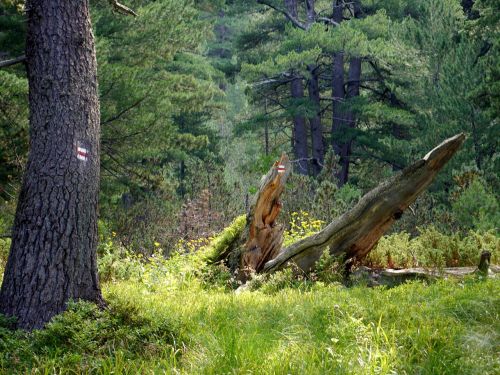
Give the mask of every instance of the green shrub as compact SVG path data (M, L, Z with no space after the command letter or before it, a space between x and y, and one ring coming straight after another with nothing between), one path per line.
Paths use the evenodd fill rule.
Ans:
M10 324L9 320L0 316L0 365L0 369L23 369L27 371L42 364L52 368L51 372L57 369L69 369L92 372L111 364L116 367L118 361L143 361L159 356L175 357L178 353L174 345L179 336L175 325L166 319L151 316L131 300L118 300L112 295L107 295L109 306L105 309L100 309L94 304L82 301L69 303L66 311L52 319L43 330L36 330L31 333L12 331L4 326ZM4 341L9 348L1 347Z
M283 244L284 247L288 246L321 230L324 224L324 221L318 220L311 218L308 212L302 210L298 212L294 212L291 214L290 229L285 231L284 235Z
M382 237L379 242L366 258L365 264L377 267L394 267L398 268L417 267L444 267L467 266L477 266L481 252L486 249L492 253L492 263L498 262L500 258L500 238L492 231L485 232L471 231L465 235L459 233L449 234L442 233L434 227L430 226L426 228L419 228L420 235L412 239L406 232L397 233Z
M319 260L316 262L314 271L312 277L315 281L319 281L325 283L337 283L343 281L343 263L342 258L336 257L331 255L328 248L323 251L323 252Z
M483 231L491 230L500 231L500 209L498 200L494 193L490 191L485 182L480 178L475 178L461 193L458 197L452 204L452 212L457 223L463 228L470 228Z
M144 268L143 264L144 260L142 254L136 254L129 251L116 243L111 238L100 242L98 250L98 267L100 280L104 282L109 281L135 279L139 278Z

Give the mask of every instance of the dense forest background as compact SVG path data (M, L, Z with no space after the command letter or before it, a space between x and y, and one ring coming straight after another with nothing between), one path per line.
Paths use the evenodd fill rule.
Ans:
M168 254L179 241L206 237L228 225L238 215L243 213L262 176L283 151L290 155L295 172L289 180L283 203L283 222L293 222L293 213L303 211L312 218L328 222L351 207L366 191L420 157L444 139L460 132L467 133L467 142L430 188L393 229L415 235L423 228L435 227L442 233L464 233L470 230L498 231L500 220L498 194L500 190L499 123L500 64L499 9L496 0L370 0L348 3L341 1L201 1L187 0L135 1L126 2L140 17L120 17L105 1L91 1L93 29L96 37L102 132L101 160L100 233L103 239L111 237L129 250L149 255L159 245ZM0 235L9 235L28 149L28 86L23 63L0 69ZM4 0L0 1L0 61L23 55L26 25L21 1Z

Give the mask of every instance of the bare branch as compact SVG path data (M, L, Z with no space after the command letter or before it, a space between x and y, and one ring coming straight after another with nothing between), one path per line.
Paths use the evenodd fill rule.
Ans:
M19 63L23 63L26 61L26 57L27 56L23 55L16 58L2 61L0 61L0 68L11 66Z
M332 19L327 17L317 17L316 20L317 21L323 22L334 25L335 26L339 26L340 24Z
M101 125L105 125L106 124L114 121L118 119L132 109L140 105L149 95L147 95L133 103L128 107L124 109L117 114L106 120L102 122L101 121Z
M265 5L281 13L297 27L303 30L307 30L307 27L302 23L290 14L287 10L281 9L277 7L273 4L270 2L266 0L257 0L257 3Z
M134 17L139 16L133 10L120 3L116 0L109 0L110 3L117 12L122 14L134 16Z

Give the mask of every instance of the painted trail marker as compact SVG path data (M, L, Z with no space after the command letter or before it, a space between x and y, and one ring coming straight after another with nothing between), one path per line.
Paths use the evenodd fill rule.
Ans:
M88 159L89 154L88 149L80 145L78 145L77 148L77 158L82 161L87 161Z
M284 173L286 169L284 165L280 164L277 167L278 174L279 173Z

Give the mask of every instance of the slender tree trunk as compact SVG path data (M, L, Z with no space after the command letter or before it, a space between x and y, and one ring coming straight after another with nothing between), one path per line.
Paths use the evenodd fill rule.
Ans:
M346 132L343 134L345 140L342 145L340 153L341 168L338 181L340 186L342 186L348 182L350 160L353 138L352 134L344 134L350 131L347 129L354 129L356 126L356 121L355 116L352 110L347 110L345 117L346 125L348 125L342 129ZM359 95L359 90L361 70L361 57L353 57L350 59L347 89L347 99L353 98Z
M343 111L343 101L345 97L344 78L344 54L341 50L333 54L332 77L332 96L333 100L332 109L332 118L331 141L332 148L335 154L340 156L342 152L342 147L343 143L341 137L344 132L343 130L347 125L345 119L345 115ZM333 20L339 25L343 20L343 1L339 0L333 0ZM337 181L340 181L341 175L341 169L339 166L334 173Z
M344 132L344 129L347 125L343 108L343 102L345 97L344 78L344 54L341 52L337 52L333 55L332 90L332 96L333 100L332 111L332 120L331 141L333 150L335 154L341 156L342 154L342 148L343 142L341 137ZM335 177L340 181L340 168L337 168L335 172Z
M266 118L264 131L265 145L265 155L268 156L269 154L269 122ZM266 97L265 102L265 113L267 116L268 104L268 100Z
M309 171L309 167L306 124L304 116L300 115L294 115L293 119L294 129L294 154L297 161L295 171L300 174L307 175ZM301 78L295 78L291 83L291 95L293 99L298 100L303 99L304 95L303 84Z
M98 189L99 179L99 109L94 41L91 29L88 0L77 1L31 0L26 3L28 22L26 52L29 87L30 121L30 150L26 172L18 203L10 251L0 295L0 311L9 316L17 316L17 326L27 329L40 328L55 315L64 310L69 299L83 299L102 303L96 264Z
M311 164L312 172L316 177L321 171L324 160L324 153L323 130L321 122L320 107L320 94L319 85L318 68L312 65L309 65L308 69L311 75L309 81L308 89L309 93L309 98L315 109L315 114L309 120L311 126L312 156L313 159Z
M297 4L297 0L284 0L284 6L293 17L297 17L298 13Z
M307 146L307 133L305 119L303 115L297 114L293 116L293 143L294 155L297 160L296 169L295 167L296 172L303 175L307 175L309 172L308 151ZM294 100L298 100L303 99L304 94L302 78L297 77L291 81L291 95ZM292 16L296 18L298 14L297 0L284 0L284 4L287 10Z
M332 134L332 144L334 152L340 157L340 166L336 172L336 176L339 186L342 186L348 182L350 159L353 137L351 129L355 127L355 118L354 113L350 110L342 110L342 106L339 100L352 98L359 95L359 89L361 73L361 58L355 56L350 58L347 89L347 96L344 90L344 66L343 55L341 58L340 53L334 54L333 91L332 95L334 99L333 111ZM338 23L342 22L342 2L338 0L334 2L334 20ZM359 0L354 0L350 5L352 14L356 18L361 17L361 5Z
M315 5L315 1L313 0L305 0L306 7L307 21L307 27L308 27L313 24L316 18Z

